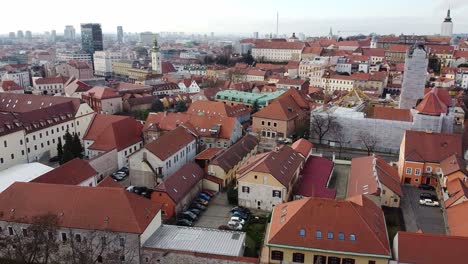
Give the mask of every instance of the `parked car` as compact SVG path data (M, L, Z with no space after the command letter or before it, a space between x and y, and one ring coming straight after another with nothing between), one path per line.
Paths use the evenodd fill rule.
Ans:
M203 205L206 206L208 205L208 201L205 200L200 198L196 198L198 199L195 199L195 202Z
M246 224L245 223L245 220L239 217L235 216L234 216L232 217L231 217L230 221L232 221L240 223L242 225Z
M220 230L231 230L231 227L230 227L226 225L222 225L217 228Z
M127 186L126 191L131 192L133 192L133 190L135 187L136 186L132 186L132 185L128 187Z
M432 186L427 184L422 184L418 186L419 189L426 190L435 191L435 187Z
M207 190L203 190L202 193L204 193L210 196L211 197L213 197L215 194L215 192Z
M148 188L146 187L134 187L133 190L134 193L138 194L142 194L147 192L148 190Z
M242 219L247 220L248 218L248 214L243 213L238 211L234 211L236 212L232 213L233 218L234 217L238 217Z
M438 197L436 195L428 193L421 193L420 195L420 199L429 199L435 201L439 200L438 199Z
M193 213L198 216L200 215L202 211L200 209L192 208L187 211L189 211Z
M189 211L186 211L182 212L179 216L182 218L188 219L192 221L194 221L199 217L193 213Z
M117 171L120 172L125 172L127 175L129 172L129 171L128 167L123 167L119 170Z
M123 180L127 175L126 173L122 172L115 172L113 173L112 173L111 177L116 180L119 181Z
M420 205L423 205L435 207L439 206L439 202L438 201L434 201L429 199L421 199L419 202Z
M198 196L198 197L207 201L210 201L211 199L212 198L208 195L203 193L200 193Z
M193 226L193 222L187 219L180 219L177 221L177 225L182 226L192 227Z
M206 206L203 205L198 203L192 203L189 208L191 209L193 208L198 209L203 211L206 210Z
M61 159L57 156L55 156L51 158L50 157L49 162L59 162L60 160Z
M238 231L242 230L243 226L239 223L234 221L230 221L229 220L228 225L232 230L236 230Z
M250 210L249 209L244 207L236 206L237 207L233 207L231 210L231 213L233 213L237 211L237 212L241 212L245 214L250 214Z

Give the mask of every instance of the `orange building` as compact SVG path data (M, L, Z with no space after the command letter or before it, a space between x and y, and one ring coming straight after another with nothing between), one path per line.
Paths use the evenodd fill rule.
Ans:
M458 134L454 134L436 133L420 131L406 131L401 144L400 149L398 170L402 183L409 184L417 186L423 184L437 185L439 176L442 175L441 162L448 157L454 154L462 155L462 136Z

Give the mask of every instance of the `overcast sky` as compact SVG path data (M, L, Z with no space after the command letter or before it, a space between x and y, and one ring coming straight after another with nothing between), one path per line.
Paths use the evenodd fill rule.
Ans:
M390 1L374 0L209 0L136 0L128 1L82 0L75 1L59 0L30 0L14 1L8 0L1 3L2 14L0 26L0 33L21 30L30 30L34 32L42 32L56 29L58 34L63 34L64 25L74 25L79 33L79 23L91 22L102 23L103 31L108 33L115 32L118 25L122 25L125 32L134 32L151 31L155 32L168 31L186 32L247 33L258 31L261 35L276 31L276 11L280 14L279 34L289 34L293 32L302 32L308 35L323 35L328 33L330 27L344 35L349 35L345 31L354 31L366 34L373 32L384 34L392 33L419 34L432 34L440 32L440 24L445 16L448 6L451 5L455 33L468 33L468 0L394 0Z

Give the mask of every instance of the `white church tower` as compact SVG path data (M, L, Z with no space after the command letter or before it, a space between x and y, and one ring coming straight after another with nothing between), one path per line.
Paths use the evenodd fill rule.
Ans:
M447 15L447 16L442 23L441 28L441 36L452 37L453 33L453 24L452 19L450 15L451 10L449 9L448 8Z
M152 67L152 71L156 73L157 74L162 74L162 65L161 54L159 50L159 46L158 45L157 40L155 37L154 44L151 51Z

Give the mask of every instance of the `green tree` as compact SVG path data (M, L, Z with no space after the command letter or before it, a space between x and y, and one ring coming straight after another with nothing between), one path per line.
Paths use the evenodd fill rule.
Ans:
M245 55L242 59L243 62L249 65L252 65L255 61L251 53L251 51L249 51L247 55Z
M72 144L73 154L74 156L80 158L80 159L83 158L83 152L84 150L80 140L77 133L74 133L73 136L73 146Z
M69 133L68 129L64 135L65 143L63 147L63 155L60 164L63 164L75 158L73 151L73 136Z
M58 140L57 149L57 155L59 163L61 164L61 163L63 156L63 146L61 138L59 136Z
M151 109L152 112L163 112L164 110L164 105L161 101L160 99L156 99L152 104Z
M436 55L432 54L429 57L429 63L428 67L434 71L434 73L440 73L441 67L441 62L439 58Z
M257 100L255 100L252 106L252 114L253 114L259 111L259 105Z
M149 110L136 110L135 112L134 110L134 115L135 119L140 120L146 120L148 115L149 115L150 110L149 112Z
M175 107L175 111L178 112L185 112L187 109L186 103L182 100L181 100L179 101L178 101Z

